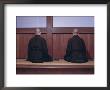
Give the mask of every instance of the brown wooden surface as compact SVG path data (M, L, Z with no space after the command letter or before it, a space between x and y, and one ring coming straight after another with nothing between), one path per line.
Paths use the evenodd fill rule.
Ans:
M73 30L76 28L78 29L78 33L83 34L94 34L94 27L53 27L55 28L50 27L50 25L48 25L49 27L49 29L47 32L47 28L38 28L40 29L42 33L48 33L48 32L60 34L61 33L65 34L63 33L69 34L67 33L72 34ZM22 33L28 34L26 33L30 34L34 34L35 33L35 29L37 28L16 28L16 33L19 34L24 34ZM49 22L50 24L50 21Z
M82 34L80 33L89 34L93 34L94 32L94 27L54 27L52 31L52 33L71 33L72 34L74 29L78 28L76 29L78 29L78 33Z
M35 29L37 28L17 28L16 30L16 34L35 34ZM40 32L44 34L45 33L47 33L47 29L45 28L38 28L42 31Z
M17 66L15 67L20 68L94 68L94 61L92 60L93 61L89 61L85 63L74 63L68 62L62 59L58 60L55 60L51 62L35 63L33 63L29 61L26 61L26 59L20 59L18 60L17 60L16 64Z
M62 60L64 59L58 60L56 60L52 62L36 63L32 63L28 61L27 61L24 59L19 59L18 61L17 59L16 66L16 74L94 74L94 61L90 61L85 63L72 63Z
M86 74L89 75L93 74L92 75L94 74L94 69L92 68L81 68L83 69L79 68L22 68L24 69L20 68L17 68L16 70L16 74L29 75L30 74L34 75L32 74L38 74L36 75L41 74L43 75L48 74L50 75L55 74L59 75L58 74L60 75L63 74L64 75L69 74L73 74L71 75L76 74L81 75L85 74L84 75Z
M51 16L47 16L47 21L46 19L47 23L47 29L46 27L47 31L47 41L48 51L49 55L53 56L53 46L52 41L53 43L52 36L52 29L53 23L52 25L53 21L53 17Z

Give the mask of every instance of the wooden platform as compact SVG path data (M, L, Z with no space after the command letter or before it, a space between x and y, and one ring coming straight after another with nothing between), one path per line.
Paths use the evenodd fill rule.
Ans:
M94 61L91 61L91 60L85 63L74 63L68 62L62 59L58 60L55 60L51 62L36 63L32 63L28 61L27 61L24 59L17 59L16 66L16 73L19 74L93 74L94 72Z

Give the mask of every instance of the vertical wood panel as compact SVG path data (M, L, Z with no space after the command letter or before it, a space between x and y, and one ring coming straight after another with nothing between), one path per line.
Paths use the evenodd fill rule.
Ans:
M67 43L69 39L70 39L72 35L70 34L53 34L53 57L57 59L62 59L64 56L66 52Z
M60 45L60 39L59 35L55 34L53 34L53 57L54 59L58 59L60 51L60 47L59 49Z
M93 34L89 34L89 39L88 40L89 46L88 44L89 48L88 50L90 53L90 58L94 58L94 35Z
M51 16L47 16L47 42L49 55L51 55L52 57L53 53L52 50L53 52L52 41L52 33L53 21L53 17Z
M20 38L18 34L16 36L16 58L19 58L20 57L19 53L20 49L19 45L20 43Z
M65 45L64 42L64 34L61 34L60 37L60 41L61 47L60 48L61 52L60 53L60 57L63 58L64 56L64 51L65 53L64 48L65 48L64 45Z

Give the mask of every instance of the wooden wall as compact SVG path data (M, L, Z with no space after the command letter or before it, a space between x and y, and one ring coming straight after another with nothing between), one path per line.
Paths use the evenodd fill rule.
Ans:
M93 61L94 57L94 28L92 27L69 27L71 28L67 27L63 28L62 26L62 28L58 27L55 28L55 27L51 28L40 28L42 33L42 35L41 36L46 39L48 47L49 53L49 54L53 56L54 59L59 59L63 58L64 54L65 56L66 50L68 39L72 37L72 33L74 28L78 28L79 32L79 36L84 40L86 45L88 58L92 59ZM15 58L19 59L23 58L22 59L27 57L27 48L29 40L33 37L35 32L35 28L17 28L16 31L16 55L17 57ZM51 29L50 32L49 29L50 29ZM48 34L48 30L49 32Z

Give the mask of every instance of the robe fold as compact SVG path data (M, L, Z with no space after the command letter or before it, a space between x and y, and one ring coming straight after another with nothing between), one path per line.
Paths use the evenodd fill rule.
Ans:
M68 40L67 48L66 51L66 55L64 56L64 60L68 61L69 62L83 63L89 61L87 60L86 51L86 47L84 42L83 39L81 39L78 35L74 35L73 37Z
M48 54L48 50L46 40L39 35L34 35L36 36L31 39L30 40L28 46L28 56L27 60L32 62L35 63L39 63L43 62L52 61L52 57Z

